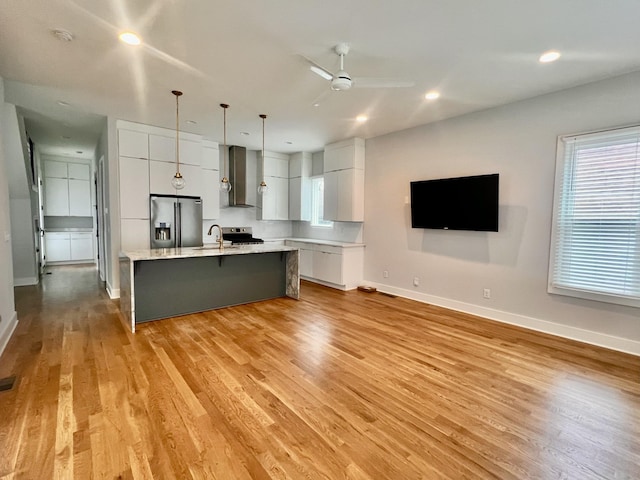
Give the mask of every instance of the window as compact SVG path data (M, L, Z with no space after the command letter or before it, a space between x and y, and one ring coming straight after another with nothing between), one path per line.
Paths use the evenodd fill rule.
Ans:
M558 147L551 254L549 276L549 292L625 305L640 307L640 126L590 134L560 137Z
M324 203L324 178L321 176L317 176L311 178L312 184L312 199L311 206L312 210L311 219L311 226L318 227L333 227L333 221L328 221L323 219Z

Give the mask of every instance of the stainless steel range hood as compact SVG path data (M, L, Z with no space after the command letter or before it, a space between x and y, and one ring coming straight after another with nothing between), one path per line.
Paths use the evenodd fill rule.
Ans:
M229 194L229 206L244 207L250 207L255 206L256 196L253 194L255 189L252 187L255 182L251 182L252 175L256 177L255 165L249 163L247 156L247 151L245 147L237 146L229 146L229 178L232 188Z

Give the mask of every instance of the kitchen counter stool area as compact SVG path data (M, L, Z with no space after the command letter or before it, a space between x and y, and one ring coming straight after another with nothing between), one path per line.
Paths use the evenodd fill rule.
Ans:
M122 252L120 259L120 308L131 331L135 332L136 324L144 322L285 296L299 299L299 251L292 247L273 245L249 245L219 250L206 247L156 249Z

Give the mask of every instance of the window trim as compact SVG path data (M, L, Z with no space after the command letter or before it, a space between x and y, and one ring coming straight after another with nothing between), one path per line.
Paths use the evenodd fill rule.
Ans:
M557 140L553 204L548 275L548 293L626 306L640 307L640 298L618 294L604 292L600 293L576 287L567 287L554 285L554 275L559 243L559 217L563 199L562 194L567 159L565 154L567 146L570 140L578 138L595 138L599 136L613 136L617 133L637 131L640 137L640 125L628 126L575 134L559 136Z
M323 219L319 222L316 222L317 215L316 208L317 206L315 200L316 196L315 191L315 187L314 185L317 180L322 179L324 186L324 175L323 174L319 175L315 175L311 177L311 215L310 226L314 228L319 228L324 229L333 228L335 222L328 220ZM321 215L324 216L324 210Z

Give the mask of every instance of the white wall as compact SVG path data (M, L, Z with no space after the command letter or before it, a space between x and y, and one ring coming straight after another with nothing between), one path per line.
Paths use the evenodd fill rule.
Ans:
M18 199L10 198L10 211L12 230L12 250L13 264L14 286L35 285L39 281L36 263L34 245L34 228L31 221L32 217L31 200L19 198Z
M367 140L366 149L365 279L385 291L609 347L640 354L640 313L638 309L548 294L546 290L552 210L556 141L558 135L640 123L640 72L616 78ZM409 181L489 173L500 173L500 229L499 233L445 231L414 229L410 227ZM483 288L491 288L491 300L483 299ZM420 278L419 288L412 285L415 276ZM385 270L389 272L389 278L382 278Z
M4 128L0 128L0 354L1 354L17 324L17 314L15 310L13 280L13 268L11 242L11 227L10 214L9 183L7 179L7 155L5 151L6 135ZM4 103L4 82L0 76L0 118L4 118L5 114L12 106Z

